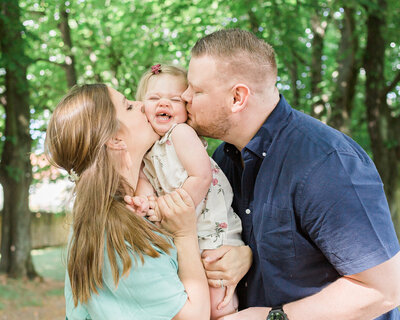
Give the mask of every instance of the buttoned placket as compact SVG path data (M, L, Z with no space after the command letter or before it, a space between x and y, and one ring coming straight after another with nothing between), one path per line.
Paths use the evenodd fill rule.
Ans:
M252 205L254 187L254 183L256 179L256 171L258 171L257 161L259 161L259 158L246 149L242 149L242 156L244 167L242 174L241 181L241 196L240 207L242 222L245 226L243 229L246 231L244 235L248 241L250 239L253 227L252 224L253 214L252 216L253 203Z

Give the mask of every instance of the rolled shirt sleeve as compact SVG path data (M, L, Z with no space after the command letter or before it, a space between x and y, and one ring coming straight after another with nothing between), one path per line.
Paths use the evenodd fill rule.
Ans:
M367 156L363 157L356 153L335 151L327 155L315 165L304 182L304 187L302 213L302 225L326 257L341 275L346 275L358 273L375 266L389 259L398 252L399 246L391 219L381 180L373 163Z

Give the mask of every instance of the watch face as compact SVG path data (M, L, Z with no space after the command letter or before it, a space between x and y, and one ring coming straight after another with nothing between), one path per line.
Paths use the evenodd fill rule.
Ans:
M286 318L285 316L282 312L278 311L271 311L268 316L267 319L268 320L285 320Z

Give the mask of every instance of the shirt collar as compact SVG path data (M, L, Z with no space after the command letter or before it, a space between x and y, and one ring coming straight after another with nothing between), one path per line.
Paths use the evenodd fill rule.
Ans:
M289 116L292 112L292 109L283 96L280 93L280 99L278 103L261 127L255 135L249 142L245 147L242 152L246 150L246 149L252 152L261 158L264 158L268 153L269 146L276 135L286 124ZM226 143L224 149L225 153L235 160L235 158L240 157L240 155L236 147L230 144Z

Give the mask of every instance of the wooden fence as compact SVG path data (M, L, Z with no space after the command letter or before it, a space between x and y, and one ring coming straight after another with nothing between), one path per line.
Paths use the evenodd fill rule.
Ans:
M32 212L31 233L32 249L36 249L45 247L56 246L60 246L66 244L68 239L68 235L70 227L70 223L68 222L65 214L56 214L44 212ZM0 236L1 234L1 216L0 218ZM0 239L1 242L1 236Z

